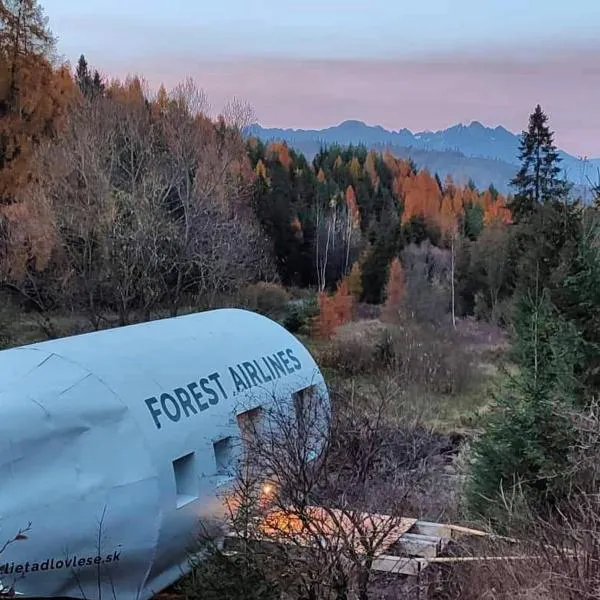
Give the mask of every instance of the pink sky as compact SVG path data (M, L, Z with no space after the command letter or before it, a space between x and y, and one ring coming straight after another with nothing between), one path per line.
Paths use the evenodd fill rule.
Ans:
M461 122L479 121L488 126L501 125L516 133L526 127L529 114L538 101L549 116L551 128L556 132L555 141L559 147L575 155L600 157L600 45L553 56L538 55L527 61L508 57L482 58L454 55L441 60L426 59L398 60L308 60L261 58L250 60L194 60L189 57L145 58L140 63L101 65L108 74L120 76L133 72L143 74L153 87L163 82L169 88L189 75L204 89L212 106L218 110L233 97L249 102L262 126L305 128L324 128L348 119L357 119L389 129L436 130Z

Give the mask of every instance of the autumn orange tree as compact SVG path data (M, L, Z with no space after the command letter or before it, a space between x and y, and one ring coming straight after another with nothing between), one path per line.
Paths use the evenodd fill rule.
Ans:
M21 291L36 308L43 309L48 303L41 292L37 280L39 274L50 262L55 245L55 226L52 208L45 200L41 180L42 173L35 157L37 151L52 142L64 128L69 109L77 101L77 90L66 66L53 67L54 37L47 26L47 20L40 5L34 0L14 0L10 2L0 1L0 131L0 216L2 251L0 255L0 273L2 282Z
M391 321L397 320L401 311L405 294L405 284L403 268L399 258L395 256L390 265L388 278L385 289L385 301L382 310L382 319Z
M326 292L320 292L318 298L319 312L316 318L316 335L323 339L328 339L334 334L337 328L352 320L353 315L354 299L350 292L347 279L344 279L338 283L335 293L330 295Z

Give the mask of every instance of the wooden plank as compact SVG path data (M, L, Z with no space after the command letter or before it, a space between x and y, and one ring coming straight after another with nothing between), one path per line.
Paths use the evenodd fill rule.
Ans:
M351 544L357 553L362 553L361 533L371 540L379 538L377 545L381 553L398 541L401 536L412 528L417 520L412 518L403 518L377 514L361 513L351 515L343 511L335 509L327 509L323 507L312 506L305 508L311 531L306 531L297 515L283 511L275 511L266 517L259 525L260 534L255 537L263 539L278 540L283 543L293 543L297 545L310 545L315 543L316 537L321 536L330 537L334 540L339 539L342 545Z
M417 520L410 532L429 536L451 539L452 535L450 526L448 525L425 521Z
M487 532L470 528L456 525L449 525L451 535L452 539L460 539L465 536L486 537L491 537L491 534L487 533Z
M428 536L423 536L416 534L411 534L405 533L398 541L398 545L403 554L410 556L414 556L431 558L437 556L441 546L441 539Z
M428 565L428 560L420 558L411 558L388 555L380 555L373 561L372 570L407 576L416 576Z
M482 556L460 557L437 557L429 560L430 563L449 563L472 562L499 561L537 560L542 559L542 556L530 555L510 555L508 556Z
M414 539L418 540L427 541L439 544L442 538L435 536L421 534L408 532L401 536L406 539Z

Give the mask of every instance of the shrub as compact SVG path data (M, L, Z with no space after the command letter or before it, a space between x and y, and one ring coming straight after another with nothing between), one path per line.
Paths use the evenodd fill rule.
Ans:
M357 262L355 262L352 267L351 271L347 277L348 287L350 294L354 297L356 301L360 301L362 297L363 293L362 280L362 274L360 264Z
M9 329L8 322L5 318L3 311L0 314L0 350L10 347L12 339L11 333Z
M338 329L334 337L319 355L320 362L323 366L333 368L347 376L355 376L368 373L376 370L377 346L385 327L379 320L370 320L345 324Z
M240 291L240 296L239 300L241 305L248 309L277 320L282 319L285 313L286 307L290 299L290 295L284 288L277 284L266 282L261 282L248 286Z
M289 303L286 308L282 323L285 328L292 333L303 334L307 335L310 333L311 325L320 310L315 296L306 299L294 300Z
M421 386L429 391L447 394L463 393L472 382L475 375L475 368L468 352L462 349L458 340L452 331L445 330L426 324L408 323L402 326L390 328L391 339L384 342L390 347L387 351L391 357L389 366L400 379L408 383Z
M320 355L320 362L325 367L334 368L343 375L354 376L384 372L397 378L407 387L418 386L432 392L448 394L460 393L468 389L475 377L475 368L469 354L461 348L453 332L440 330L431 326L409 322L401 326L382 323L376 320L351 323L339 328L333 338Z
M224 552L214 544L208 544L204 550L201 558L195 558L190 561L192 568L190 575L182 580L177 586L178 590L186 600L220 600L224 598L231 600L275 600L280 597L276 585L270 582L262 570L260 563L254 560L252 553L242 553L235 555L230 555Z

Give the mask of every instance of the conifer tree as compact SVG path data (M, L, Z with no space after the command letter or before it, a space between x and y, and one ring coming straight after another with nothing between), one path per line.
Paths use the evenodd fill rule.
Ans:
M550 300L549 294L546 290L521 297L518 303L514 325L515 333L513 358L518 370L517 375L507 375L506 381L496 399L496 406L488 420L483 435L474 443L471 475L467 488L467 499L474 515L488 518L500 525L505 509L504 498L517 496L536 514L544 514L560 501L565 491L569 452L573 442L573 430L567 413L575 401L576 380L574 374L580 355L580 337L575 327L563 319Z
M574 256L560 271L563 276L562 281L555 291L556 304L564 317L576 326L581 333L582 341L582 360L576 371L581 387L580 392L584 402L600 393L600 219L592 217L592 221L586 226Z
M89 97L92 91L93 81L88 68L88 64L83 54L79 57L75 75L75 81L84 96Z
M101 95L105 92L105 85L100 74L97 70L94 70L94 74L92 80L92 88L94 96Z
M520 155L521 167L511 182L511 186L516 190L510 207L514 220L518 221L532 213L537 205L558 202L564 202L567 198L571 187L565 180L560 178L560 165L561 159L554 143L554 133L549 129L548 118L538 103L529 120L528 130L522 132L520 147Z

